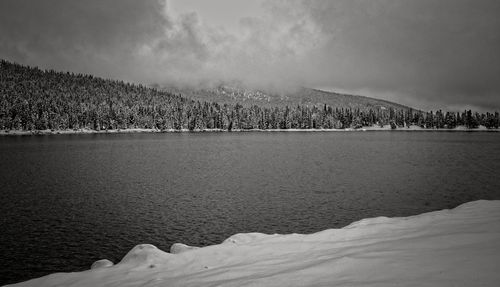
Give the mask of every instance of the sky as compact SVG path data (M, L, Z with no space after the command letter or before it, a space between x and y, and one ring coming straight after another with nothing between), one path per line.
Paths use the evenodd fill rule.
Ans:
M211 86L223 83L233 83L254 88L285 90L303 86L356 94L390 100L424 110L460 110L471 108L480 111L500 110L500 6L499 0L222 0L43 0L0 0L0 58L42 68L93 74L99 76L145 84L157 84L163 86Z

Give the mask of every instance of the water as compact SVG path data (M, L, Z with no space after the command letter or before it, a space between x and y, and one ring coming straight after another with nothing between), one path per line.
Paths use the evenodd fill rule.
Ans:
M285 132L279 133L252 132L238 133L79 135L0 137L0 285L21 281L55 272L86 270L96 260L106 258L116 263L137 243L151 243L166 251L176 242L199 246L215 244L238 232L289 233L310 233L330 228L339 228L362 218L378 216L405 216L452 207L468 201L480 199L500 199L500 133L432 132Z

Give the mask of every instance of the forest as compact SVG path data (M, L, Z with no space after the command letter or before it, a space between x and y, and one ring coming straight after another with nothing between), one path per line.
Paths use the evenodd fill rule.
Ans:
M84 129L99 130L139 128L163 130L186 130L195 131L211 129L227 130L276 129L354 129L376 125L390 125L394 129L414 125L429 129L453 128L463 126L473 129L482 125L489 129L498 129L500 122L499 113L480 113L469 110L458 112L431 111L427 112L411 109L377 108L354 109L341 107L305 105L278 107L267 107L255 105L248 107L238 104L222 104L189 99L179 94L170 93L157 88L114 80L103 79L89 75L38 69L2 60L0 64L0 130L53 130Z

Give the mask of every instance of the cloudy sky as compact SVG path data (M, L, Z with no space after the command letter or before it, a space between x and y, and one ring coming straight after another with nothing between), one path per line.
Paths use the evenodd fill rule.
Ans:
M89 73L105 77L147 84L176 85L211 85L229 81L260 88L270 87L284 89L300 86L314 87L387 99L426 110L440 108L448 110L471 108L483 111L500 110L500 0L300 0L104 0L0 0L0 58L25 64L60 70Z

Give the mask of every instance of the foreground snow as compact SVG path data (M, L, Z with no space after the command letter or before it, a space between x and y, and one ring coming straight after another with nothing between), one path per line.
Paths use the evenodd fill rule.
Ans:
M111 262L104 260L94 263L93 270L75 273L59 273L18 284L13 286L500 286L500 201L477 201L462 205L452 210L445 210L404 218L387 218L383 217L361 220L341 229L332 229L309 235L267 235L255 233L233 235L221 244L202 248L193 248L180 244L174 244L168 254L151 245L138 245L126 255L120 263L113 266Z

